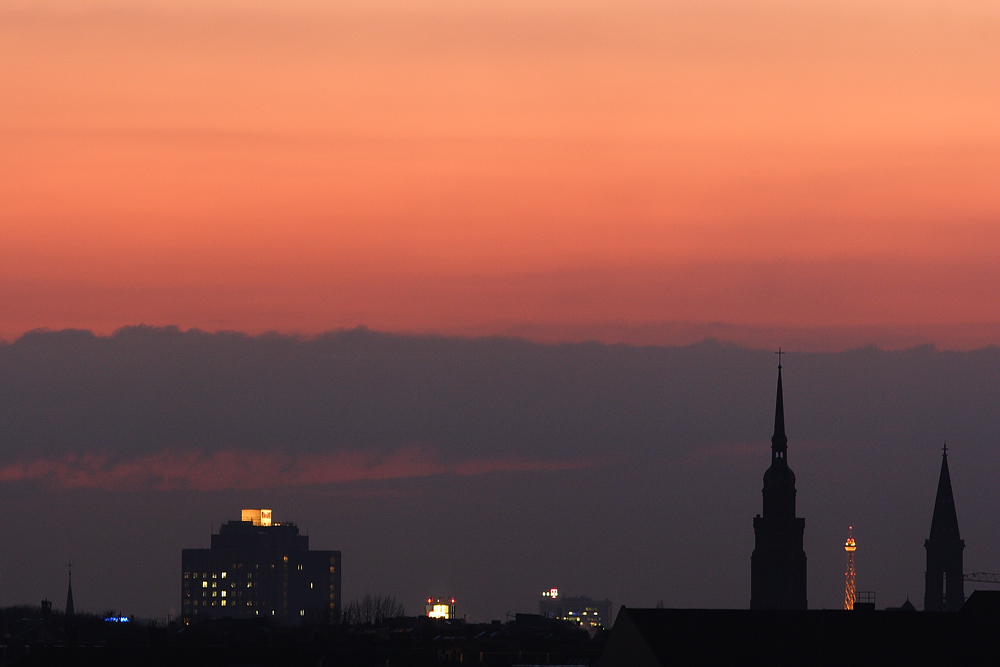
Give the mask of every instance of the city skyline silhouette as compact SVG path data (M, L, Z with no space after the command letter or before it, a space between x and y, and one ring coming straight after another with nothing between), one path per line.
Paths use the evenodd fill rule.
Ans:
M388 591L413 608L429 595L454 595L470 618L485 620L535 608L539 591L551 588L635 606L743 608L749 605L753 515L760 511L760 474L773 424L773 353L708 343L679 348L531 344L525 341L398 336L358 330L318 338L258 337L139 328L104 339L77 332L37 333L0 348L2 486L11 510L36 518L13 526L7 562L22 574L0 584L6 600L62 599L64 563L72 558L77 606L163 617L177 606L178 550L206 546L208 536L240 506L273 506L308 532L314 548L343 551L345 600L373 591ZM1000 358L995 348L965 354L924 349L896 352L866 349L837 354L790 354L782 365L794 380L784 397L788 437L794 443L799 515L808 517L809 607L842 607L844 526L851 524L863 548L858 559L858 590L877 590L881 606L922 599L924 549L933 509L941 441L948 440L968 572L995 572L989 477L995 394L989 392ZM590 555L569 567L559 555L568 552Z

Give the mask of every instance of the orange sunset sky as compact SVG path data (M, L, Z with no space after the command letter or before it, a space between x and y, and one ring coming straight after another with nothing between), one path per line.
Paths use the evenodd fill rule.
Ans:
M696 0L127 0L2 0L0 9L0 336L8 341L33 328L82 327L105 333L128 324L310 333L360 325L382 330L474 334L517 333L541 339L684 343L713 333L761 346L787 342L813 349L879 342L889 346L923 342L960 348L1000 342L1000 4L993 0Z

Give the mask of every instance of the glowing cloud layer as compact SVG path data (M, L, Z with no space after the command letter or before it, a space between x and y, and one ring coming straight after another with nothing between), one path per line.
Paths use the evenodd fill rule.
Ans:
M37 482L60 489L134 490L139 489L212 491L273 489L445 475L471 476L499 472L553 471L586 467L592 464L581 460L567 461L512 459L494 459L444 463L425 450L415 447L386 456L376 456L358 452L340 452L328 454L296 455L226 451L209 454L193 452L164 452L124 461L114 461L109 456L97 454L69 455L59 458L39 458L13 462L0 467L0 483Z

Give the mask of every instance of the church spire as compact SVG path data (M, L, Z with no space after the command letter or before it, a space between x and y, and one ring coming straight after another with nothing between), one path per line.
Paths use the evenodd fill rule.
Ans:
M73 619L75 615L72 587L72 563L68 563L68 588L65 613L67 620Z
M925 541L926 557L924 610L929 611L958 611L965 601L964 590L963 560L964 542L960 536L947 459L947 445L943 446L942 461L929 539Z
M785 431L782 384L780 357L782 353L779 348L779 357L777 387L774 426L774 432L771 440L772 444L772 458L784 458L787 451L787 437Z
M930 533L930 540L959 540L960 538L957 516L950 477L947 458L947 445L945 444L942 450L942 462Z
M754 518L755 547L751 557L751 609L806 609L806 555L803 548L804 519L795 516L795 476L786 461L787 439L785 431L780 351L779 358L771 464L763 476L763 512Z

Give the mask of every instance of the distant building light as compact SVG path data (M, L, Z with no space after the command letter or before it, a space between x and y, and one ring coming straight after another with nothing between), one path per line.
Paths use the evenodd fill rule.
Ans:
M440 599L428 598L425 612L428 618L443 619L452 619L456 618L455 613L455 598L445 599Z
M130 621L129 617L109 617L102 619L106 622L121 623L127 623Z

